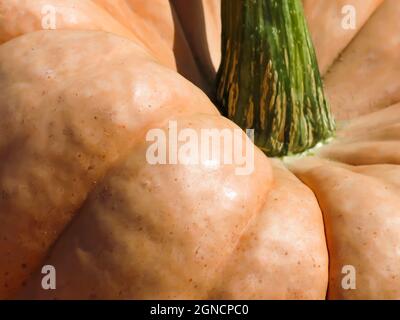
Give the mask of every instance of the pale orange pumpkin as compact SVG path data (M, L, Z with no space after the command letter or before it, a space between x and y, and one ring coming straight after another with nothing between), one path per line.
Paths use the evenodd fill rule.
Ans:
M325 41L336 32L342 1L304 1L310 27L325 76L326 89L336 118L350 120L342 123L334 141L316 151L314 156L296 157L284 160L270 159L255 148L254 172L247 176L235 175L236 165L150 165L144 156L149 145L144 136L152 128L167 129L169 119L197 131L203 128L236 129L236 125L220 115L206 94L212 97L213 82L219 59L219 5L213 0L192 1L188 13L202 8L206 30L193 28L197 22L184 13L185 2L156 0L160 9L155 12L147 1L0 0L0 131L0 298L58 299L152 299L156 298L289 299L355 299L400 298L400 106L399 54L400 44L399 5L397 0L354 2L361 11L360 23L354 32L338 34L334 41ZM57 10L57 30L40 31L43 4L53 4ZM57 269L57 289L45 291L41 286L41 267L49 263ZM357 272L357 290L344 290L342 269L347 265L354 266ZM323 19L314 12L332 12L332 18ZM201 39L196 32L204 32Z

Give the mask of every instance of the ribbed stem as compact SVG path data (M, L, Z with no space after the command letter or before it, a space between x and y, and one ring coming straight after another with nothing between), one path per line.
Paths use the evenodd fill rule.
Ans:
M333 135L335 128L335 124L325 97L314 50L307 26L300 0L222 0L222 60L218 76L217 97L222 113L231 119L244 129L249 128L255 129L255 142L268 156L283 156L302 152Z

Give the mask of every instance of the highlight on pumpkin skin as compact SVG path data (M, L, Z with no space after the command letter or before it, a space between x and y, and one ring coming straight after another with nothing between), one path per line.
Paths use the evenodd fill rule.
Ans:
M0 0L0 44L10 40L15 37L31 32L43 30L102 30L126 38L139 45L150 53L161 64L176 71L206 92L210 91L210 85L203 78L188 44L183 29L171 2L163 0L152 0L150 6L148 1L131 0L127 1L113 0L24 0L17 1ZM158 11L151 10L152 6L158 7Z
M190 166L178 156L182 153L179 136L191 135L186 129L194 129L197 137L186 146L201 149L201 129L230 130L229 145L233 147L235 134L242 139L241 147L245 157L248 139L243 131L223 116L200 89L163 64L140 42L105 31L58 30L31 32L0 45L0 299L362 299L400 299L400 103L387 107L397 97L398 35L373 52L381 62L372 69L368 59L358 61L362 71L377 72L379 95L387 88L393 88L380 103L384 109L350 121L338 130L335 139L325 146L320 143L304 152L311 156L293 157L290 162L267 158L258 148L254 148L254 169L249 175L239 175L236 170L246 158L217 163L199 160L192 154L195 164ZM381 31L388 27L393 35L399 29L395 14L400 9L397 0L385 0L385 4L352 45L366 55L367 36L374 29ZM146 141L147 134L153 129L161 130L160 141L174 130L173 120L177 122L177 132L164 144L155 146L166 150L165 158L146 158L153 141ZM172 148L177 161L169 165L168 148L177 141L177 148ZM345 54L341 70L358 56ZM353 87L359 95L370 88L363 83ZM114 0L97 0L98 3L119 4ZM33 0L21 0L13 3L32 4ZM92 19L88 26L98 30ZM131 3L145 3L141 0L127 0Z
M223 165L231 165L235 166L235 175L251 175L254 171L254 157L255 147L252 141L254 137L254 130L246 130L247 138L241 128L237 127L231 122L226 121L222 127L218 122L214 122L204 119L200 114L198 118L203 120L190 122L174 119L169 119L167 128L154 127L149 129L146 134L146 140L149 144L146 153L146 159L149 164L154 165L175 165L182 164L190 166L202 166L206 171L211 170L217 170Z
M222 0L222 60L218 76L217 96L222 113L242 127L255 129L255 144L269 156L283 156L300 153L333 136L335 129L335 124L325 97L315 53L309 33L300 0L279 1L275 0L256 1Z

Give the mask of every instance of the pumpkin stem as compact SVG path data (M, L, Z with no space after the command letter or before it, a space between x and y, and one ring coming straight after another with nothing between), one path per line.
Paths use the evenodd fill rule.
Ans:
M335 130L335 124L325 97L315 53L300 0L222 0L222 60L218 74L217 85L217 98L222 113L244 129L251 128L255 130L255 143L269 156L283 156L300 153L331 137Z

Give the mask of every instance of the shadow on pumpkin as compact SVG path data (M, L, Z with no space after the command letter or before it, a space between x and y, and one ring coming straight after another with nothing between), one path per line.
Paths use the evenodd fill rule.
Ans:
M215 72L206 67L213 64L207 39L206 22L202 0L193 0L189 1L185 0L169 0L174 21L175 32L173 49L176 59L177 71L193 83L197 85L208 95L213 102L215 102ZM198 69L202 77L202 83L198 85L198 80L191 74L187 74L187 57L183 55L183 45L179 39L182 39L182 33L185 40L185 45L189 46ZM195 29L186 27L189 25L197 27ZM190 21L186 20L189 16ZM185 28L181 27L185 24Z

